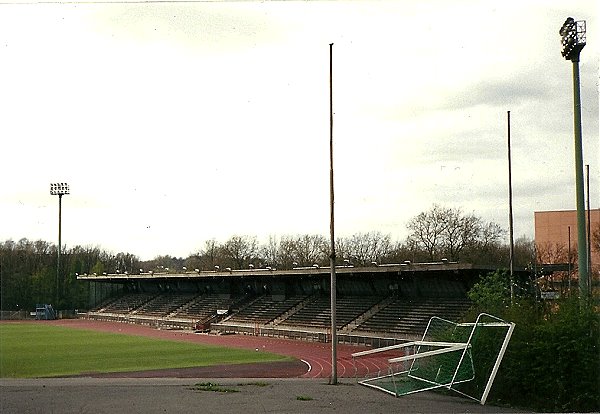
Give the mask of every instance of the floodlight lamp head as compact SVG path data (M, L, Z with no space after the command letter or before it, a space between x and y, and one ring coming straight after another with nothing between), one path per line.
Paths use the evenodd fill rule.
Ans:
M61 196L70 193L69 184L67 183L51 183L50 186L50 194L53 195L57 195Z
M559 31L561 38L562 49L561 54L566 60L570 60L574 62L578 62L580 53L583 48L586 44L586 21L575 21L572 17L568 17L563 24Z

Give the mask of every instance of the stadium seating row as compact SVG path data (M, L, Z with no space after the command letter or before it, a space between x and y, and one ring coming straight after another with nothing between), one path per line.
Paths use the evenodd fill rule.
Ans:
M119 317L136 318L140 320L160 319L166 322L170 320L188 321L183 325L191 327L208 322L214 322L230 331L236 327L263 326L271 328L275 327L321 331L327 330L331 323L330 297L317 292L311 295L294 295L284 299L267 294L250 297L246 295L235 298L217 294L171 293L129 293L105 303L89 312L88 316L103 317ZM336 327L347 333L351 331L394 336L411 335L424 331L430 317L434 315L456 322L470 308L470 302L464 297L450 297L420 298L400 296L396 294L385 296L363 296L346 294L337 296L336 311Z

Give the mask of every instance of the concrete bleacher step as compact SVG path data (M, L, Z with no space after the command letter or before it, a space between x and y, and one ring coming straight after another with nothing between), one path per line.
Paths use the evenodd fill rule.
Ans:
M200 298L204 295L200 294L193 297L185 303L180 306L167 315L167 317L174 317L178 315L180 313L184 312L191 306Z
M131 293L123 296L119 298L113 302L109 305L105 306L104 312L110 313L123 314L134 315L139 308L152 299L158 295L154 295L145 293Z
M385 298L381 301L370 308L365 312L344 326L340 329L344 332L350 332L358 326L364 321L369 318L376 313L379 312L394 302L395 298L396 297L390 296Z
M318 299L319 293L314 294L307 297L283 314L271 321L270 325L276 326L284 322L289 318L304 308L310 303Z
M113 303L117 303L121 298L110 298L102 303L102 304L95 309L91 310L94 312L99 312L99 313L103 312L113 304Z
M467 311L470 306L470 301L450 298L409 299L405 298L399 298L386 307L375 313L356 328L355 331L378 332L388 332L402 335L409 334L416 335L423 332L431 316L437 316L451 320L457 320Z
M235 319L236 316L243 312L244 312L244 310L249 308L259 301L264 297L264 295L260 295L242 304L243 300L237 303L238 307L237 311L234 312L230 315L222 320L221 322L226 322L230 320L231 319Z

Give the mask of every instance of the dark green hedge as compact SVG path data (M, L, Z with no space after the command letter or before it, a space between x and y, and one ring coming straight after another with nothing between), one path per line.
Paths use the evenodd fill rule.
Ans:
M510 296L505 287L505 277L500 277L497 272L484 278L473 289L470 296L477 303L473 313L484 311L517 324L490 395L490 403L522 407L538 411L561 412L589 412L600 411L600 316L597 303L592 300L588 302L574 298L543 302L527 297L518 297L510 304Z

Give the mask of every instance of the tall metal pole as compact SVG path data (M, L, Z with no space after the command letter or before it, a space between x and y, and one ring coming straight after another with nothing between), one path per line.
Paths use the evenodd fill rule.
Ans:
M587 244L588 272L588 290L587 294L591 296L591 289L593 280L592 276L591 243L591 221L590 198L590 181L589 164L586 164L586 183L587 205Z
M507 115L508 157L508 175L509 197L509 231L510 243L509 254L510 288L511 305L514 303L514 243L513 220L513 207L512 184L512 176L511 153L511 145L510 122L510 111L507 111Z
M581 51L586 44L586 25L585 21L575 21L573 17L568 17L563 24L559 31L563 48L561 53L564 58L572 62L573 78L574 130L576 195L577 217L578 268L580 297L586 299L588 298L589 277L587 244L586 239L583 167L582 132L581 127L581 109L580 86L579 63Z
M59 201L58 240L56 276L55 306L58 306L60 287L59 283L60 277L60 269L61 249L62 245L61 234L61 226L62 196L70 193L69 187L68 183L50 183L50 195L59 195Z
M58 229L58 246L57 263L56 286L56 301L55 306L58 307L59 293L60 266L61 250L61 214L62 198L62 194L58 194L59 198L59 206Z
M572 58L573 74L574 119L575 166L576 171L576 194L577 216L578 256L579 288L581 297L586 298L588 295L588 270L586 228L584 192L582 139L581 118L580 82L579 69L579 55L578 53Z
M568 226L568 284L569 298L571 295L571 280L572 276L571 271L571 263L572 259L571 254L572 256L571 247L571 226Z
M335 262L336 258L335 247L334 218L334 185L333 162L333 99L332 76L333 72L332 67L332 54L333 42L330 45L330 240L331 244L330 251L330 260L331 282L330 292L331 296L331 340L332 370L330 382L333 386L337 384L337 338L336 315L336 277Z

